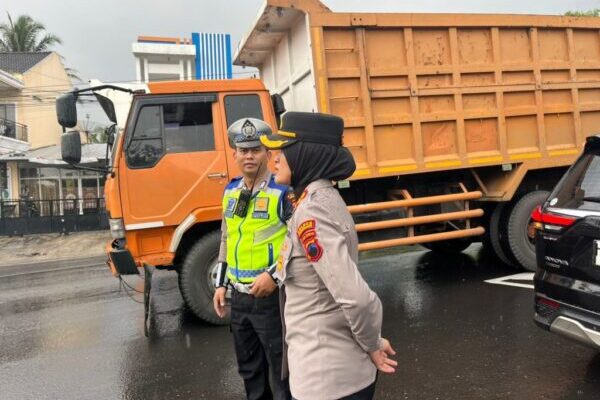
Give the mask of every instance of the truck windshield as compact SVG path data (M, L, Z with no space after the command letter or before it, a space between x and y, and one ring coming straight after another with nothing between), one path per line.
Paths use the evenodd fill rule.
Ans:
M561 180L549 198L549 204L551 207L586 210L593 211L600 211L600 154L588 153L581 156Z

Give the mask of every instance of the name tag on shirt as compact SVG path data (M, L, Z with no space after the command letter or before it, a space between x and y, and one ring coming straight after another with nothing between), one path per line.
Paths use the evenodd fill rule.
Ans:
M228 201L226 209L224 213L224 216L227 218L232 218L233 216L233 212L234 212L237 201L235 198L230 198Z
M253 218L256 219L269 219L269 214L266 212L259 212L255 211L252 215Z

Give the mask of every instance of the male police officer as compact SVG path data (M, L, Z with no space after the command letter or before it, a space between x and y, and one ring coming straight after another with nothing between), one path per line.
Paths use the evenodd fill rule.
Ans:
M223 200L222 238L219 259L219 267L214 298L214 309L221 319L224 315L225 294L228 285L232 287L231 310L231 324L239 372L244 381L247 398L251 400L264 399L291 399L287 379L281 380L282 354L283 350L281 322L277 281L273 275L281 246L286 234L286 222L291 215L293 208L289 199L287 187L276 184L267 167L271 154L260 142L259 137L271 133L271 128L263 121L252 118L244 118L233 123L228 130L230 145L235 148L234 158L243 175L232 180L226 187ZM268 384L270 372L272 387Z

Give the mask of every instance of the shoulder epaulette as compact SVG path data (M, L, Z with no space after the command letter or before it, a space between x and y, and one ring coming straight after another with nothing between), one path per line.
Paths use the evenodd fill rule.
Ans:
M240 184L239 183L243 178L242 176L238 176L238 177L233 178L227 185L225 189L231 189L236 187Z

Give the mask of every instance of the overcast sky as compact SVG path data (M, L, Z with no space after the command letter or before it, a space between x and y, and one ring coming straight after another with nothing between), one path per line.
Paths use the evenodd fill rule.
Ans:
M0 22L6 22L6 11L15 17L21 14L27 14L46 25L47 30L61 37L63 44L54 48L66 58L66 65L77 70L84 82L93 77L108 82L119 81L131 81L135 79L135 65L130 46L139 35L163 36L189 38L193 32L231 33L234 50L243 35L250 29L263 0L95 0L0 0ZM561 14L569 10L587 10L600 7L600 0L421 0L417 1L397 0L324 0L325 4L333 11L348 12L431 12Z

